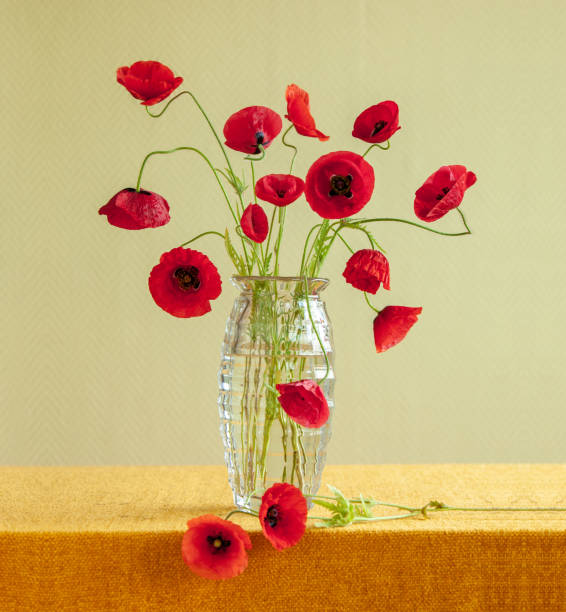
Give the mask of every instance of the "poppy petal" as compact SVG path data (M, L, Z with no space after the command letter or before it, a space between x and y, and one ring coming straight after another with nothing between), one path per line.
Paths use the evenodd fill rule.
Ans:
M383 352L394 346L403 340L413 325L417 322L418 318L422 311L422 307L388 306L381 310L374 320L373 325L374 340L377 353Z

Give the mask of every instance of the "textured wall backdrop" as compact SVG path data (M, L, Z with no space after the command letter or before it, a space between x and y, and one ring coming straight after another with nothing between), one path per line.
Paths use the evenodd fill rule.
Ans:
M134 184L143 155L152 150L183 145L200 146L221 163L213 139L187 96L176 102L160 120L153 120L115 80L116 67L154 58L172 67L197 94L219 128L233 111L252 104L268 105L284 115L284 87L294 81L309 91L318 126L332 137L326 144L293 135L300 151L295 170L303 176L314 159L332 150L365 148L350 136L353 119L364 108L386 98L399 102L402 130L394 136L390 152L372 152L377 188L367 212L413 219L413 192L430 173L445 163L463 163L478 174L478 183L467 193L463 207L474 233L470 238L444 238L406 226L383 225L375 230L391 262L392 291L375 302L424 306L421 319L401 345L379 356L373 350L370 310L341 277L346 255L338 246L325 266L332 283L325 296L334 325L337 354L336 420L329 458L333 463L563 461L566 379L563 374L565 340L563 262L566 255L564 193L566 6L561 0L399 1L170 1L2 0L2 160L1 284L3 296L0 462L19 464L155 464L220 463L224 459L217 427L216 372L225 319L235 294L229 280L232 269L219 241L212 237L199 243L221 270L225 288L208 316L187 320L171 318L154 305L147 288L147 275L161 254L205 229L226 227L227 214L215 182L200 159L185 152L150 161L143 185L164 195L172 206L172 223L156 230L129 232L111 227L96 212L117 190ZM290 209L284 272L294 273L305 228L317 220L303 200ZM261 169L281 172L289 155L275 144ZM436 224L450 232L461 226L454 213Z

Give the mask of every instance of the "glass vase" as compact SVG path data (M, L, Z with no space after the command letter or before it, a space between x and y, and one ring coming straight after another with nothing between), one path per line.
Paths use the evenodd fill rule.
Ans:
M305 496L314 495L318 490L325 461L334 408L334 352L331 326L324 303L318 295L328 284L327 279L291 277L250 277L236 276L231 279L240 292L228 317L221 355L218 401L221 433L225 451L225 459L236 506L240 508L257 509L264 491L276 482L287 482L299 487ZM330 417L326 424L316 429L304 427L290 419L278 402L276 385L306 379L315 380L321 387L329 406Z

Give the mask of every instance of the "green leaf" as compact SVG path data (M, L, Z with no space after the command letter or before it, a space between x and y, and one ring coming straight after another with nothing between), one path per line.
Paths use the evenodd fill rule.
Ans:
M225 246L228 254L235 266L237 271L241 275L246 275L246 270L244 262L235 249L230 239L228 229L225 230L224 238Z
M313 499L312 498L312 502L315 504L325 508L331 511L332 512L338 512L338 506L328 501Z

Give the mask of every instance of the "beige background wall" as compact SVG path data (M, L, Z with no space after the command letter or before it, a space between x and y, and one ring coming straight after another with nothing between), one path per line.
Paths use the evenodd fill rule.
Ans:
M564 461L564 349L566 338L564 315L566 84L566 4L560 0L402 1L128 1L2 0L2 159L1 284L3 297L0 462L19 464L150 464L219 463L223 460L216 413L216 371L225 318L236 292L229 284L230 264L215 237L199 243L221 270L225 289L206 318L175 320L155 307L147 289L147 276L160 254L203 230L224 227L228 217L214 181L200 160L184 153L151 161L143 184L167 197L172 207L172 223L154 231L128 232L111 227L96 212L117 190L134 184L143 155L154 149L196 144L220 160L210 135L188 98L179 100L160 120L152 120L115 80L115 68L142 59L157 59L169 65L199 97L220 130L229 114L250 104L264 104L283 114L285 85L295 81L309 91L318 127L332 136L327 143L294 136L301 149L295 170L304 176L311 162L323 153L348 148L362 153L364 145L349 136L354 117L364 108L386 98L399 101L402 127L388 153L373 153L377 188L366 213L412 218L413 192L442 163L463 163L478 174L478 183L467 193L463 207L474 233L471 238L442 238L404 226L376 226L376 235L389 253L393 291L375 302L423 305L423 316L404 342L386 354L374 354L370 311L341 277L346 255L338 246L325 269L332 282L325 296L334 325L337 356L336 420L329 458L332 463ZM305 227L317 219L302 199L290 210L285 272L294 273ZM285 171L289 154L274 144L263 171ZM455 232L460 222L454 213L436 225Z

